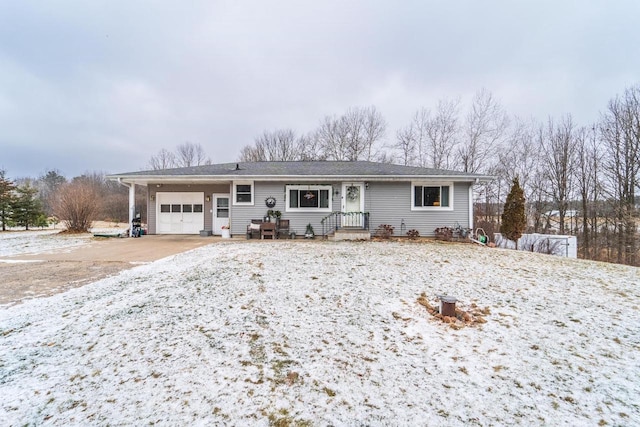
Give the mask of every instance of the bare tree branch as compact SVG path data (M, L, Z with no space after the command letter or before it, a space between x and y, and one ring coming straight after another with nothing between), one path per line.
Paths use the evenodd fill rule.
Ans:
M377 144L383 139L386 131L386 121L374 106L366 108L350 108L344 115L337 117L326 116L314 134L326 159L347 161L366 160L373 160L378 154Z
M148 167L152 170L161 170L168 169L176 167L177 163L175 155L165 149L161 149L157 154L151 157L148 163Z
M178 167L187 167L211 164L211 159L206 156L204 149L201 144L196 144L189 142L185 142L185 143L178 145L176 149L176 163Z
M457 150L462 163L462 171L470 173L475 173L481 171L492 151L503 138L509 125L509 119L506 113L490 92L482 88L475 96L466 118L464 136Z

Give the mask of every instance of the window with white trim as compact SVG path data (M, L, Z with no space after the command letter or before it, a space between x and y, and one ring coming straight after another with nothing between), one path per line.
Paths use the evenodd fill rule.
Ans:
M245 182L234 182L233 189L233 197L234 205L253 205L254 203L253 199L254 189L254 183L251 181L247 181Z
M331 212L332 198L332 186L328 185L288 185L286 188L286 211L290 212L301 211L327 212Z
M412 183L412 201L411 210L453 210L453 183Z

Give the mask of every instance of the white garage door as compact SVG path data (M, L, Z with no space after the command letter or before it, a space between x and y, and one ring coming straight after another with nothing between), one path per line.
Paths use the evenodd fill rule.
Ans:
M200 192L187 192L163 193L161 192L156 194L158 210L157 215L157 234L198 234L200 230L204 230L204 193Z

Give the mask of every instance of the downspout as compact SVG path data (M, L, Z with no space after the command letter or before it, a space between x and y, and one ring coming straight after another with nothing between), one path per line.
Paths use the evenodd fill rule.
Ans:
M117 182L122 185L129 188L129 223L128 221L129 227L129 237L133 237L133 231L132 222L134 218L135 212L135 184L128 184L122 181L120 177L118 177Z

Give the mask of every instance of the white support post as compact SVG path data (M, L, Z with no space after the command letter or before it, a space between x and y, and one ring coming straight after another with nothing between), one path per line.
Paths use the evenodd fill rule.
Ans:
M473 188L474 184L472 183L469 187L469 227L472 231L474 227L474 202L473 197L474 193Z
M136 186L133 182L129 187L129 237L133 237L133 229L132 222L134 218L135 214L135 188Z

